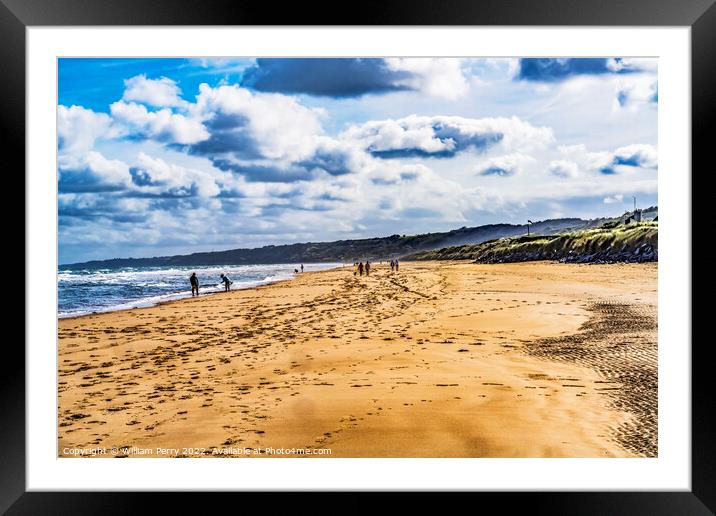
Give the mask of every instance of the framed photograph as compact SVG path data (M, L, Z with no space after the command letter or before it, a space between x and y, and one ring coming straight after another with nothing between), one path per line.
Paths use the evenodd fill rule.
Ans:
M706 155L706 131L711 124L716 8L709 2L605 5L557 0L547 7L520 1L429 5L394 2L341 19L315 18L306 6L275 9L218 2L61 2L1 0L5 140L25 172L26 230L25 350L11 350L7 363L18 364L4 381L3 510L11 514L125 512L138 504L138 491L469 491L550 513L713 514L712 398L703 353L691 339L691 172Z

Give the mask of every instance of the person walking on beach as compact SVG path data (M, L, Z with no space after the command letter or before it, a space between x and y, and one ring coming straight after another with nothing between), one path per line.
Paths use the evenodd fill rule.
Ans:
M364 267L362 262L360 262L358 266L358 271L360 276L362 276L363 275Z
M391 260L390 263L391 272L395 271L394 270L395 264L394 260Z
M399 263L397 259L395 261L395 271L398 272L399 268Z
M302 264L300 265L301 273L305 272L304 271L304 265Z
M225 291L229 291L230 290L230 286L233 282L224 274L223 273L221 274L222 282L223 282L225 287Z
M366 276L368 276L370 271L370 262L368 261L366 261L365 266L365 270Z
M190 281L192 292L192 297L200 295L199 294L199 282L195 272L190 276Z

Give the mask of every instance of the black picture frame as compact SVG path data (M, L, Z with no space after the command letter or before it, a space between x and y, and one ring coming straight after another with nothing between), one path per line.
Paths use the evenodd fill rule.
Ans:
M379 4L352 7L348 4L242 2L233 0L0 0L0 63L2 67L0 129L6 158L12 155L16 170L25 170L25 29L30 26L148 25L460 25L684 26L691 28L692 113L692 168L710 171L706 161L710 156L709 129L713 129L716 98L716 7L713 0L516 0L384 1ZM708 357L709 338L699 342L675 343L692 352L692 489L688 492L580 492L480 493L480 505L493 498L507 512L524 506L534 513L563 514L713 514L716 509L716 462L712 438L716 433L712 416L715 411L711 366ZM1 377L0 511L10 514L124 514L148 508L149 498L159 497L164 511L199 507L203 513L232 494L209 494L211 501L200 501L186 493L25 492L25 352L10 338L5 343L4 367Z

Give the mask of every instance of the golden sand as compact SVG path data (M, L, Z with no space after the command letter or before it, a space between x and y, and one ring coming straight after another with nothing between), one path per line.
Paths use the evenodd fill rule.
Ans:
M385 265L374 264L370 277L357 277L351 268L301 274L296 279L267 286L176 301L153 307L59 320L58 456L68 456L92 448L111 450L118 456L175 456L245 456L248 450L265 457L267 448L284 452L330 450L330 457L626 457L656 455L656 346L657 264L582 265L541 262L497 265L419 262L402 264L398 274Z

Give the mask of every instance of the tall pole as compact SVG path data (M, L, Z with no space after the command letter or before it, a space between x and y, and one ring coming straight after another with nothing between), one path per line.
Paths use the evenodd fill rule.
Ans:
M637 204L636 203L636 198L637 197L633 196L634 204L634 212L636 212L636 208Z

